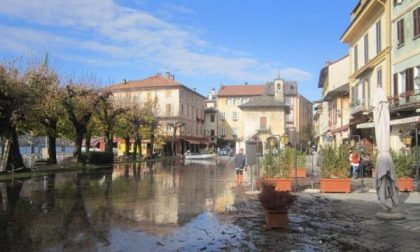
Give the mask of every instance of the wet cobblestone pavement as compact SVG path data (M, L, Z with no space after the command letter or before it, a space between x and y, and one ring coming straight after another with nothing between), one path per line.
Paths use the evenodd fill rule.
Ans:
M240 190L236 190L237 198L235 205L236 210L233 223L245 230L243 237L254 245L258 251L420 251L420 197L417 193L413 193L414 202L403 204L406 219L401 221L381 221L376 219L375 214L382 209L376 201L376 195L371 193L355 194L317 194L297 193L297 200L294 206L289 210L289 228L267 231L264 226L265 222L263 212L256 195L246 195ZM409 194L403 194L402 199L407 198Z

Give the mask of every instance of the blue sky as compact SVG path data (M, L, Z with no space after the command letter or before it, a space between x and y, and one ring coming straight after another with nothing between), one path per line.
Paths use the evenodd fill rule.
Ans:
M50 64L54 65L60 73L66 76L95 76L96 82L103 85L120 82L124 79L133 80L145 78L158 72L172 72L177 80L205 95L213 87L217 89L221 84L264 83L276 77L278 73L286 80L296 80L299 84L299 92L311 100L319 99L320 95L317 85L320 70L327 60L335 60L348 53L347 45L340 43L339 39L350 21L350 13L358 0L248 0L152 1L134 0L130 1L114 0L73 0L69 1L51 0L2 0L0 7L0 54L2 58L42 58L45 52L49 53Z

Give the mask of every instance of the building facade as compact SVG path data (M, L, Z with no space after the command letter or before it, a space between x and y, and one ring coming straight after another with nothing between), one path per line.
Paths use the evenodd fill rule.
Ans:
M391 146L395 149L400 149L404 146L402 138L408 136L412 138L411 145L415 145L415 129L420 127L420 36L420 0L401 0L392 2L392 15L391 19L392 33L392 80L390 100L391 100L390 108L391 118Z
M176 81L173 75L168 72L164 75L159 73L155 75L142 80L132 81L128 81L110 86L106 89L112 91L115 101L122 106L134 106L143 107L153 101L156 105L155 115L159 122L159 131L164 135L166 142L164 149L165 154L170 154L172 138L174 133L174 125L179 125L178 129L176 130L175 145L176 154L183 154L186 150L196 151L198 148L208 144L208 140L204 136L204 104L205 97L193 90Z
M350 107L350 132L352 140L356 140L369 151L372 150L374 138L374 128L367 127L362 124L373 120L372 111L375 91L378 86L382 86L388 96L391 94L391 46L390 15L391 11L390 4L391 0L375 1L360 0L352 12L350 25L341 37L341 42L349 44L349 77Z
M318 120L325 120L321 123L324 124L323 131L319 133L322 138L322 146L329 144L335 147L339 146L344 142L349 140L350 136L349 124L350 120L350 109L349 86L348 80L349 72L349 57L347 55L334 62L327 62L326 66L321 70L318 87L323 89L322 93L323 97L321 106L325 107L326 112L324 116L318 116ZM321 108L320 113L325 109Z
M265 85L251 85L246 84L242 85L221 85L217 95L216 101L218 113L217 127L218 129L218 145L221 147L230 146L231 148L235 148L238 137L238 131L240 127L244 123L243 112L239 107L239 106L248 102L254 98L265 94Z
M218 111L216 101L216 94L215 89L212 89L209 93L207 99L203 102L205 102L204 119L204 133L205 137L209 139L209 143L214 146L218 144Z

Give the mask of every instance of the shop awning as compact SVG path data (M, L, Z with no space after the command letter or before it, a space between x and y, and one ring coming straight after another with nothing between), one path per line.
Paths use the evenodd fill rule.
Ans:
M399 119L391 120L390 125L397 125L413 123L420 123L420 116L415 116L413 117L403 118ZM357 125L358 130L359 129L368 128L374 128L374 124L373 122L369 122L367 123L362 123Z
M347 131L349 128L349 124L347 124L342 126L338 128L336 128L331 130L331 133L336 134L334 133L339 133L345 131Z

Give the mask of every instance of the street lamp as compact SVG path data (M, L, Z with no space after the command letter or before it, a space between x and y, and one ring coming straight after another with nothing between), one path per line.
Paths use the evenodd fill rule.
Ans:
M411 135L404 135L402 138L403 142L407 147L411 145L412 141L412 139Z
M288 136L289 135L285 134L280 137L281 141L281 142L285 147L287 145L288 141Z

